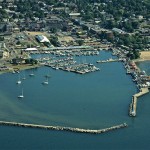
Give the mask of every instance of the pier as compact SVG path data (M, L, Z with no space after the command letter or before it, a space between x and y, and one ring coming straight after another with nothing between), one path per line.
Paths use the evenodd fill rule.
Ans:
M0 121L0 125L9 126L25 127L30 128L36 128L43 129L52 130L63 131L67 131L81 133L97 134L99 134L114 130L127 127L128 125L125 123L118 125L103 129L96 130L86 129L76 128L70 127L54 126L39 125L35 124L30 124L22 123L12 122Z
M68 58L54 60L48 61L50 62L45 62L45 64L44 65L52 68L58 70L56 69L60 69L64 71L72 72L80 74L83 74L92 72L100 70L100 69L93 65L94 64L89 63L85 63L77 64L75 60L74 61L72 57L68 57Z
M137 116L136 115L137 103L138 96L139 97L148 93L149 91L149 89L147 88L141 88L139 93L134 94L132 97L132 101L129 108L129 115L133 117Z
M103 63L114 62L118 62L123 60L121 59L113 59L111 58L107 60L98 60L97 63Z

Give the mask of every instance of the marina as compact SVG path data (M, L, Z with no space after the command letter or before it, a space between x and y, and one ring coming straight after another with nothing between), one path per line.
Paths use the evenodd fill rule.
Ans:
M50 67L57 70L60 69L65 71L79 73L79 74L83 74L96 71L101 70L92 64L90 63L85 63L77 64L75 60L74 61L72 57L69 57L67 58L54 60L49 62L46 62L45 65L46 66Z

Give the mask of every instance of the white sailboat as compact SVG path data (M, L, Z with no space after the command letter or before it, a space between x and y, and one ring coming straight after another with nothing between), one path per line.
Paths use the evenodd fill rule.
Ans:
M23 92L23 88L22 91L21 95L18 96L18 98L24 98Z
M34 76L34 73L32 73L28 76Z
M46 81L45 81L41 84L48 85L48 79L47 77Z
M31 74L28 75L32 77L33 76L34 76L33 70Z
M26 79L25 72L24 75L22 79L25 80Z
M18 81L15 83L20 84L21 84L20 75L18 78Z

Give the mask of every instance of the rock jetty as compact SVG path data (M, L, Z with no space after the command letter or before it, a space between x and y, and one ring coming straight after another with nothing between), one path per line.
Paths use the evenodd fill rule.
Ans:
M22 123L12 122L0 121L0 125L11 126L25 127L32 128L37 128L51 130L66 131L81 133L84 133L97 134L103 133L114 130L127 127L128 125L125 123L118 125L103 129L94 130L88 129L75 128L71 127L54 126L39 125L35 124L30 124Z

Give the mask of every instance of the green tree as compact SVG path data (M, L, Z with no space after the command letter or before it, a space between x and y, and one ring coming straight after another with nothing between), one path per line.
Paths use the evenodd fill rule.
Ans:
M0 35L0 41L4 41L4 37L3 36L1 37Z
M84 41L82 40L77 40L77 42L79 45L79 46L83 45Z

